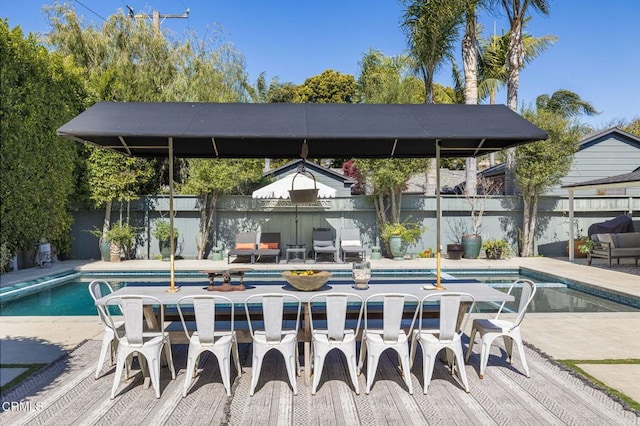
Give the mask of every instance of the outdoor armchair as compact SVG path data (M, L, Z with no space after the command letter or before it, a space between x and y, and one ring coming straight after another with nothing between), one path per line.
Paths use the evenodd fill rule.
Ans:
M314 257L314 261L318 262L317 261L320 255L330 255L333 261L338 262L338 249L335 245L335 239L332 230L314 230L312 234Z
M279 263L279 259L281 254L281 238L280 233L274 232L268 233L261 233L258 245L258 249L254 251L254 257L257 259L265 257L275 257L275 263Z
M348 255L353 255L360 256L362 260L365 260L366 255L366 251L362 243L359 229L353 228L347 228L341 230L340 235L340 248L342 252L342 261L345 262Z
M251 263L255 263L256 239L257 235L256 232L241 232L236 236L235 243L234 247L228 251L227 262L230 263L230 256L243 257L249 257Z

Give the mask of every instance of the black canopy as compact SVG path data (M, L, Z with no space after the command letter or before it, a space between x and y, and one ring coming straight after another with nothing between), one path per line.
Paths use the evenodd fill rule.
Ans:
M531 141L546 139L547 134L504 105L453 105L337 104L283 104L213 103L175 103L101 102L94 105L58 129L59 135L100 146L135 157L167 157L169 142L172 137L174 156L179 157L259 158L299 158L303 141L307 140L310 158L381 158L436 157L435 141L440 140L442 156L463 157L474 156Z

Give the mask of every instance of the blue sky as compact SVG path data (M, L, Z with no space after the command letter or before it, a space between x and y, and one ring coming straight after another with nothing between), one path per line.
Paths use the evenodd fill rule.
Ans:
M130 4L138 12L155 10L168 14L182 14L189 7L189 19L168 19L161 25L180 35L186 30L196 31L200 37L209 36L222 27L224 40L233 44L245 57L247 71L252 81L264 70L268 79L279 77L280 81L298 83L327 69L356 75L361 57L372 47L391 57L406 51L406 40L399 26L403 8L398 0L326 0L320 1L284 0L81 0L74 2L76 10L90 22L98 23L103 21L88 9L105 18ZM533 104L538 95L561 89L574 91L601 111L601 115L581 120L596 127L603 127L615 119L631 119L640 116L640 0L618 0L607 2L592 0L550 0L550 16L534 15L526 29L534 36L553 34L559 38L558 42L521 72L519 103ZM8 18L10 27L20 25L25 32L47 32L48 28L41 6L51 2L44 0L1 0L0 16ZM498 33L508 30L506 18L498 14L481 17L487 36L496 28ZM451 85L449 67L445 66L435 80L443 85ZM498 103L506 103L506 90L502 90L498 97Z

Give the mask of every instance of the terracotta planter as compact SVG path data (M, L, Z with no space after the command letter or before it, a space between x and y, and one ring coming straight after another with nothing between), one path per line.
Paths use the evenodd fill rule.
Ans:
M585 258L587 257L586 253L582 253L579 251L579 247L582 243L582 241L580 240L574 240L574 257L577 258ZM567 243L566 249L567 257L569 254L569 243Z

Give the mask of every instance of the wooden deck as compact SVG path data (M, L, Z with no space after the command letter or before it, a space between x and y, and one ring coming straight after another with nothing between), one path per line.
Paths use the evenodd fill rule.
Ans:
M0 423L9 425L48 424L82 424L111 425L123 424L186 425L199 424L260 425L378 425L397 424L420 425L452 424L469 425L517 424L640 425L640 417L623 407L600 390L595 389L532 349L525 348L532 378L521 375L518 356L512 366L506 363L503 352L494 347L485 379L479 380L477 370L479 355L475 352L467 368L471 393L466 393L442 363L436 366L428 395L423 395L421 358L417 358L411 372L415 395L409 395L396 366L397 357L386 354L381 360L374 385L369 395L364 394L365 374L359 377L362 393L358 396L352 390L345 365L336 351L329 355L316 397L311 395L310 388L302 378L298 378L298 395L294 396L288 384L284 364L274 352L267 356L258 387L253 398L248 395L251 376L250 344L239 345L243 375L234 381L232 397L226 397L216 361L212 356L203 355L204 369L193 385L186 398L182 398L187 345L173 344L173 355L178 376L173 382L166 368L162 369L161 399L155 399L152 388L145 388L140 374L135 375L129 382L122 382L115 400L109 399L114 370L105 368L103 375L98 381L92 378L101 342L89 341L2 397L2 401L22 401L23 410L6 410L0 414Z

